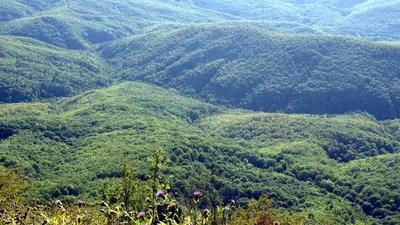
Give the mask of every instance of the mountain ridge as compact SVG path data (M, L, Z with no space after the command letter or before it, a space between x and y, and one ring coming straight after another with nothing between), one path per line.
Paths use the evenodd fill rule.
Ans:
M179 28L196 23L234 22L245 21L255 21L260 20L270 25L260 27L286 33L307 32L325 33L339 35L348 35L375 40L399 40L397 33L398 23L395 19L400 6L396 1L386 2L382 5L371 1L362 2L353 0L353 7L341 6L342 3L333 0L325 2L326 6L316 1L299 3L295 1L264 1L258 2L250 1L246 2L234 1L160 1L154 0L143 3L136 0L126 0L118 2L110 1L99 2L95 1L54 1L46 2L37 0L31 3L22 1L13 5L14 9L9 9L10 6L3 6L3 15L19 12L19 16L10 19L4 18L0 25L0 34L27 36L59 46L74 49L88 49L93 44L114 40L134 34L160 29ZM71 40L60 40L64 35L75 35ZM289 27L269 22L274 21L282 24L289 23L296 26ZM74 33L64 33L67 30L78 31ZM36 33L29 30L35 29L40 31ZM63 34L55 37L53 33ZM93 39L93 35L102 37ZM75 44L67 44L72 40ZM46 22L49 18L53 22Z
M380 119L396 117L397 105L396 100L396 80L399 73L397 56L400 50L396 44L370 42L359 39L332 36L310 35L291 35L267 32L261 29L247 26L204 26L179 29L173 31L136 36L105 44L98 49L101 55L109 64L118 69L115 74L121 80L138 80L176 89L187 95L200 97L212 102L258 110L273 112L280 110L291 113L342 113L358 110L365 110ZM365 96L371 98L368 104L362 103ZM324 96L328 93L337 93L337 95ZM371 104L375 98L378 106Z

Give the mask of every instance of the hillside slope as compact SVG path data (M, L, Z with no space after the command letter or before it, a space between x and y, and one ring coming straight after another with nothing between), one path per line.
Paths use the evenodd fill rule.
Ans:
M174 175L173 188L185 195L191 195L195 189L205 193L202 204L211 204L214 200L226 202L233 198L243 203L252 197L256 198L265 193L275 199L275 205L282 210L293 210L313 214L312 225L325 218L339 223L385 221L393 220L398 213L391 200L398 202L397 177L395 173L398 169L398 143L391 131L395 125L383 124L361 115L332 116L328 118L321 116L270 114L231 110L183 97L171 91L139 83L125 83L110 88L88 92L74 97L61 99L53 103L32 103L4 104L0 106L0 169L22 166L28 175L36 179L36 192L31 195L50 200L58 198L68 201L78 198L100 198L100 186L119 176L122 161L126 159L139 179L146 177L146 159L153 154L155 148L166 148L170 162L164 173ZM378 182L379 177L369 175L378 171L388 178L385 182ZM358 177L352 177L357 166L375 168L370 170L358 169ZM382 190L379 199L370 190ZM375 219L369 218L371 214Z
M62 49L28 38L9 36L2 36L0 60L3 79L0 88L1 94L0 102L20 102L52 97L70 96L90 89L107 86L112 82L127 81L143 81L161 86L175 88L183 94L203 98L210 102L269 112L305 113L320 114L335 114L358 110L365 111L380 119L395 118L399 116L400 108L399 94L400 48L396 42L387 42L377 43L348 38L316 35L292 35L271 33L249 26L228 26L198 26L174 30L138 35L101 45L95 50L99 53Z
M0 36L0 102L12 102L31 101L43 98L67 96L83 92L83 91L106 86L109 82L103 62L95 54L87 52L70 51L62 49L28 38L8 36Z
M312 0L249 0L245 1L235 0L192 0L193 4L208 9L226 13L243 19L254 20L295 22L328 34L335 34L348 35L375 40L399 40L400 37L398 16L400 8L400 3L395 0L384 1L380 0L328 0L324 1Z
M319 33L348 35L375 40L400 40L399 22L397 18L400 8L400 3L395 0L344 1L340 0L318 1L291 1L277 0L271 1L265 0L259 1L217 0L190 0L180 1L170 0L166 1L154 0L149 1L129 0L112 1L106 0L97 1L91 0L36 0L32 1L14 0L9 3L0 3L0 34L29 37L61 47L72 49L91 49L93 44L101 43L135 34L146 33L150 31L179 28L189 25L220 24L246 24L258 26L267 30L288 33Z
M205 26L187 28L166 32L159 32L123 39L99 47L100 54L115 70L120 80L138 80L176 89L185 94L204 98L208 101L239 107L270 112L281 111L291 113L311 113L316 114L331 113L335 114L358 110L369 112L379 119L395 118L400 115L399 89L400 61L400 47L394 44L381 44L349 38L311 35L288 35L269 33L257 28L245 26Z
M396 215L398 211L397 205L400 200L399 196L400 190L393 182L397 182L396 174L399 169L398 164L399 157L398 150L399 145L388 128L370 118L356 114L352 115L333 116L329 117L321 116L274 114L241 112L232 111L224 114L211 116L201 120L200 126L207 131L216 136L220 135L230 142L238 142L247 150L237 154L242 160L246 160L257 168L263 168L269 171L276 171L297 178L298 180L310 182L337 196L359 205L365 214L378 218L384 218L390 215ZM387 126L398 127L396 122L387 121ZM347 162L342 164L337 162Z

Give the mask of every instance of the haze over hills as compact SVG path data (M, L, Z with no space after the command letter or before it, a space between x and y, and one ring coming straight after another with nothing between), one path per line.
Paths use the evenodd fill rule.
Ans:
M2 0L0 7L0 172L21 166L27 175L35 180L35 188L28 196L51 201L59 198L68 203L78 199L101 200L104 185L119 181L124 158L138 179L147 180L147 159L160 147L165 149L169 160L163 172L166 176L173 175L172 186L186 197L199 189L204 195L201 205L208 206L236 199L243 206L251 199L268 194L277 210L285 215L302 214L309 224L400 224L399 154L400 140L400 2L396 0L257 0L151 0L147 1L129 0Z
M10 4L4 2L0 4L1 19L0 34L30 37L61 47L73 49L87 49L93 44L104 42L139 33L162 29L175 28L197 23L241 23L252 24L270 30L293 33L319 33L349 35L376 40L399 40L400 26L398 19L400 4L397 0L342 1L337 0L323 1L238 1L229 0L219 1L207 1L199 0L177 1L173 0L163 1L153 0L144 2L135 0L103 1L57 0L51 1L36 0L32 1L14 1Z

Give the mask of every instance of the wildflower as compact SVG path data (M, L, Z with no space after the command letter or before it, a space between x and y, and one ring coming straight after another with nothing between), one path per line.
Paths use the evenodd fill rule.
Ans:
M235 200L231 200L230 206L232 209L235 208L236 201Z
M178 192L174 192L174 198L176 199L178 196L179 195Z
M78 200L77 204L80 208L81 207L85 205L85 202L82 200Z
M56 200L55 203L55 205L59 205L62 206L63 205L61 201L62 200Z
M208 209L204 209L203 212L203 217L207 218L209 213L209 210Z
M149 197L146 197L146 202L150 203L151 201Z
M0 212L0 218L4 217L3 216L2 212L1 214Z
M195 190L194 194L193 194L196 200L199 199L200 195L200 192L196 191Z
M157 197L160 198L158 197L164 198L164 192L165 191L161 190L157 192L156 197Z
M8 211L4 208L2 208L0 212L5 213Z
M145 212L139 212L137 216L137 218L143 219L145 216Z

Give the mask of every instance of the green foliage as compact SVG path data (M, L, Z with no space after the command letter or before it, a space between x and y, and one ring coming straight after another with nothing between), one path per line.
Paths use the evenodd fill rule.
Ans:
M35 201L31 207L24 209L22 205L13 204L10 208L3 208L0 218L0 222L7 224L15 224L19 223L26 224L59 224L63 225L68 224L76 225L81 224L102 224L106 225L117 224L131 224L139 225L152 224L165 225L169 224L180 225L188 225L192 224L207 225L217 225L234 224L254 224L254 220L257 224L271 224L270 219L271 216L282 216L285 225L291 223L286 221L296 221L296 224L304 224L305 220L294 220L300 218L297 213L293 214L289 216L275 212L271 208L272 200L263 195L258 201L253 199L249 203L246 209L240 208L236 211L234 203L226 206L210 209L199 210L187 212L182 212L181 205L181 200L174 198L169 200L167 195L162 199L157 200L156 209L161 211L154 213L152 211L153 206L149 205L149 210L145 212L130 211L123 209L116 205L112 204L110 205L105 202L97 203L86 203L80 200L75 208L72 204L64 204L58 199L53 206L44 206ZM225 218L224 210L229 210L228 218ZM149 202L145 203L142 199L142 203L148 204ZM274 225L279 223L276 221Z
M163 180L162 178L162 174L161 173L165 162L164 161L164 151L161 147L160 149L156 150L154 157L149 159L149 166L150 164L149 173L150 171L149 176L150 184L152 191L153 201L155 200L157 191L163 188L165 189L166 185L170 185L168 183L164 183L164 187L161 186L163 185L159 182Z
M105 183L101 190L102 194L102 198L105 202L109 202L115 204L117 203L122 205L125 210L130 210L139 211L146 207L144 200L151 192L151 190L147 183L135 177L135 176L127 167L126 161L124 161L122 169L120 178L116 180L112 180L110 179L109 183Z
M368 112L380 120L398 117L400 104L396 99L399 92L397 92L399 67L400 48L392 44L381 44L347 38L327 36L302 36L275 34L251 27L243 26L220 27L216 26L205 26L203 27L194 27L133 37L104 45L98 49L109 64L120 69L119 76L121 80L139 80L166 87L172 87L187 95L203 98L212 103L220 103L232 106L271 112L281 111L289 113L335 114L358 110Z
M251 198L258 199L265 193L273 200L273 208L279 210L280 221L292 221L285 212L302 212L296 216L300 219L309 214L314 214L308 223L319 224L326 220L338 222L351 221L355 224L360 221L370 224L375 221L390 221L397 213L397 203L392 201L400 190L396 185L398 165L396 161L398 147L396 121L379 122L367 115L353 114L336 116L294 115L233 110L180 96L174 91L139 83L126 83L101 90L90 91L80 95L47 103L2 104L0 108L1 139L0 144L0 166L5 168L22 166L29 176L36 179L34 191L29 196L51 201L58 199L70 203L80 199L103 199L111 203L113 198L118 206L123 202L136 210L143 207L141 199L150 196L155 190L166 189L169 182L172 193L176 191L185 199L196 191L204 193L198 204L199 208L216 208L233 199L244 206ZM152 172L147 172L146 159L153 157ZM125 158L127 163L122 176L120 169ZM164 154L153 150L159 148L165 149ZM376 179L387 179L383 183ZM182 203L190 206L191 201ZM366 201L372 205L368 209ZM376 199L379 192L380 202ZM347 157L350 152L354 157ZM376 220L367 216L375 216Z
M272 207L273 200L268 198L266 195L262 195L258 201L257 201L253 199L249 201L247 208L244 210L241 208L238 209L238 218L235 219L232 223L232 224L237 225L241 224L245 225L260 224L272 224L272 217L273 217L275 213L273 211Z
M31 187L32 189L32 180L28 179L25 175L23 170L19 168L9 169L5 171L0 172L0 206L5 206L14 203L20 203L24 201L24 196Z
M179 203L188 220L180 216L181 223L222 224L271 223L276 220L283 224L398 224L400 203L399 158L400 124L398 120L377 121L400 117L399 44L390 40L399 40L399 1L327 0L322 2L313 0L245 1L229 0L150 0L88 1L74 0L17 0L0 4L0 103L30 102L26 103L0 104L0 203L23 202L25 197L41 199L46 202L62 200L66 207L47 207L35 202L33 211L23 209L22 205L16 205L4 216L7 223L16 223L15 217L27 224L41 224L45 221L56 224L119 224L123 222L141 224L163 218L162 212ZM69 206L78 199L97 200L101 198L110 204L99 210L97 202L84 208ZM263 113L241 110L229 110L222 105L268 112L309 113L318 115ZM320 34L343 34L375 40L388 40L380 43ZM94 89L125 81L141 81L164 87L168 90L140 83L125 83L101 90ZM155 209L140 221L132 211L146 210L149 203ZM166 190L165 198L155 198L156 191ZM180 96L177 92L199 99L203 99L211 104ZM243 208L235 209L229 202L235 199ZM202 197L193 201L193 191L201 191ZM210 214L203 215L201 209L211 208ZM167 218L171 219L176 214L167 211ZM166 189L179 192L178 198ZM150 172L145 161L150 157ZM28 186L33 188L24 196ZM264 30L287 33L270 33Z
M79 93L83 91L108 85L108 79L105 75L105 69L101 62L94 54L90 53L63 50L28 38L17 38L9 36L2 36L0 47L0 102L11 102L32 101L43 98L69 96Z

